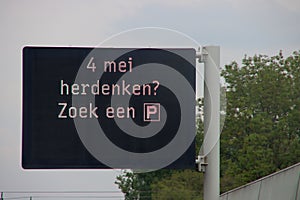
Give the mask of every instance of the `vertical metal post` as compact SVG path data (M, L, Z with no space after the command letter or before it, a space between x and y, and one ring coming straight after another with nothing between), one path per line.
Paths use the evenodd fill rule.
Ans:
M219 68L220 64L220 46L207 46L203 47L203 51L207 54L204 59L204 78L205 82L204 89L204 125L205 143L207 143L203 145L203 155L206 156L206 161L207 165L205 169L204 176L204 200L220 200L220 155L220 144L219 140L220 136L220 72Z
M3 196L3 192L1 192L1 196L0 200L4 200Z

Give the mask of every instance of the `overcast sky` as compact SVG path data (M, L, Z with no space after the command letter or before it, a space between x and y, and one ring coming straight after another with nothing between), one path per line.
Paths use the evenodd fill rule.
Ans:
M289 55L292 51L300 49L300 0L294 0L184 0L117 0L113 1L93 0L47 0L43 1L23 0L0 0L0 57L1 61L0 72L0 168L0 191L37 191L44 190L116 191L117 187L114 183L115 178L120 172L116 170L57 170L24 171L21 167L21 71L22 66L21 59L21 50L24 45L96 46L106 39L117 33L131 29L145 27L159 27L179 31L191 37L201 45L221 45L221 65L229 63L233 60L240 61L244 55L264 54L273 55L283 50L285 55ZM163 36L158 36L157 44L165 44ZM125 43L129 45L136 42L130 37ZM103 44L118 46L116 42L109 41Z

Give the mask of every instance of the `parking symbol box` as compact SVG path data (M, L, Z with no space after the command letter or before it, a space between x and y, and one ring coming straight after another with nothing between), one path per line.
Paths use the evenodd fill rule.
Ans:
M160 103L144 103L144 121L147 122L159 122L160 120Z

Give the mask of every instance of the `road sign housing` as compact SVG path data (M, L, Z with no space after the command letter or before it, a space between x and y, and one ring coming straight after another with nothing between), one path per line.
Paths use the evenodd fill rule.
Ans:
M121 168L144 169L177 168L195 168L195 146L194 142L195 130L195 49L165 49L145 48L141 49L125 48L40 47L24 47L23 52L23 94L22 117L22 168L27 169L71 169L94 168Z

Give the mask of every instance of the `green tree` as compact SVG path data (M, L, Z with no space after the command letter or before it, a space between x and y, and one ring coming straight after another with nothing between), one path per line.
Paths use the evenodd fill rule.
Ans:
M161 180L151 185L152 189L152 199L163 200L174 200L178 199L183 200L201 200L203 195L203 174L198 172L194 170L183 170L179 171L174 171L170 177Z
M300 94L299 87L300 89L300 63L299 52L294 52L293 55L285 59L281 52L276 56L270 57L261 55L250 57L245 57L240 68L236 62L226 66L222 73L226 81L227 93L227 107L226 120L221 138L221 162L222 191L228 190L266 175L300 161L299 147L300 143L299 137L300 121L300 106L299 102Z
M152 184L157 181L167 177L171 175L172 171L163 169L162 170L152 171L154 172L142 173L135 173L131 171L124 171L124 173L118 176L117 177L116 183L124 194L125 194L125 199L128 200L140 199L145 200L150 200L152 199L151 194L152 194L151 185Z

